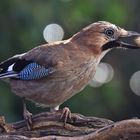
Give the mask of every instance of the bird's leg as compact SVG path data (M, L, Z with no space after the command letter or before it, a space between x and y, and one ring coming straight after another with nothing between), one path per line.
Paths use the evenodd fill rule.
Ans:
M63 119L64 117L64 127L67 121L67 119L71 119L71 112L69 108L68 107L64 107L62 111L62 113L60 119Z
M71 119L71 112L69 108L68 107L64 107L62 110L62 115L61 113L60 119L64 119L64 127L66 125L67 119ZM51 112L56 111L60 110L59 109L59 106L57 106L50 109Z
M28 130L31 130L32 122L32 113L30 113L27 109L25 101L25 98L23 98L23 116L25 120L27 127Z

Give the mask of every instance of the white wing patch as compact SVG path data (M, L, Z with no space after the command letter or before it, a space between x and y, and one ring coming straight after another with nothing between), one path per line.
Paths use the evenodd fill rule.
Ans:
M13 71L13 67L15 63L9 66L7 71L10 72L8 71Z

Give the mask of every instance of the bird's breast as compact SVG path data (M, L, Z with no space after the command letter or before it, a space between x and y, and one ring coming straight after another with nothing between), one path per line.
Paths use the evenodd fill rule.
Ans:
M89 82L94 76L94 75L96 71L97 64L96 63L98 62L92 61L88 61L90 62L82 65L81 64L80 71L76 76L75 74L75 79L71 82L74 82L75 83L73 89L74 89L76 93L82 90Z

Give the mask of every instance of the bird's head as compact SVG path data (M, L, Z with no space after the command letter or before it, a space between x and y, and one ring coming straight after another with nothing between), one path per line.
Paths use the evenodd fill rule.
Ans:
M74 35L72 39L77 42L80 46L82 46L90 48L93 52L97 54L103 52L107 51L113 48L125 48L136 49L140 48L140 46L137 44L135 43L131 44L127 42L129 41L128 37L136 37L140 36L140 34L136 32L130 31L126 31L125 29L121 28L120 27L108 22L103 21L99 21L99 22L94 23L81 30L80 32L75 35ZM127 38L125 42L123 41L126 37ZM133 39L134 41L134 38Z

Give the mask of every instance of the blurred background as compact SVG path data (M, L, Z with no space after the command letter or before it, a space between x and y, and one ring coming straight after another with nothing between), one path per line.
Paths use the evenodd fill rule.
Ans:
M25 1L18 0L5 0L0 2L0 62L16 54L22 53L39 45L47 42L53 38L53 35L48 37L48 33L53 34L57 34L56 39L60 40L69 38L70 37L84 27L94 22L101 20L108 21L130 30L139 31L140 33L140 25L139 21L140 15L140 0L86 0L84 1L78 0L23 0ZM103 117L114 120L120 120L135 117L140 117L140 68L140 50L121 50L117 49L110 52L104 57L98 68L95 79L79 94L73 97L62 105L61 107L68 106L72 112L77 112L89 116ZM0 80L0 115L4 115L9 123L15 121L22 119L22 100L11 92L8 84ZM42 109L27 101L28 109L34 114L44 111L48 109Z

